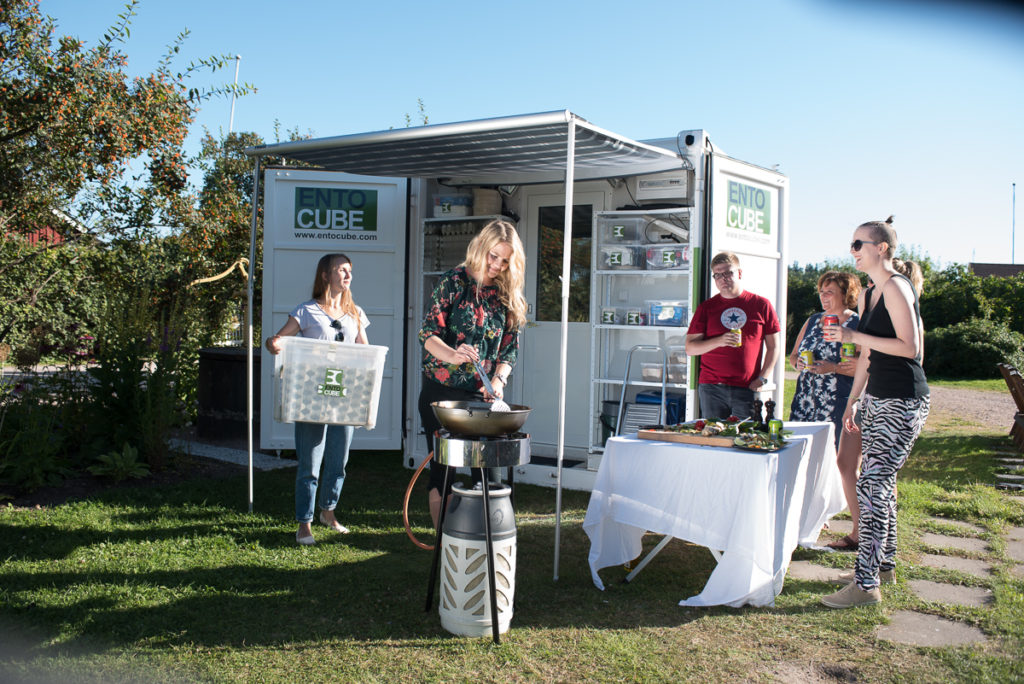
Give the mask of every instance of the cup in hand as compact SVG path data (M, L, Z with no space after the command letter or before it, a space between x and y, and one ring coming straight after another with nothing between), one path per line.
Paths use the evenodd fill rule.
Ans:
M839 318L835 315L829 314L822 317L822 326L825 339L830 342L841 341L841 333L839 330Z

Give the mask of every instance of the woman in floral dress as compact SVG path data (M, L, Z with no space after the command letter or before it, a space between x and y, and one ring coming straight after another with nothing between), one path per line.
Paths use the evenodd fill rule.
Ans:
M842 430L842 417L852 384L856 361L842 361L840 343L825 341L821 321L823 316L831 314L838 317L840 325L855 329L860 318L853 310L860 292L860 282L853 274L829 270L819 278L818 289L823 311L813 315L805 322L798 335L789 358L791 365L800 372L791 408L790 419L796 421L831 421L836 425L835 437L837 447ZM812 365L806 365L800 353L804 351L812 351L814 360Z
M432 295L431 305L419 333L419 339L423 347L423 378L418 407L429 451L434 452L434 434L441 426L429 404L438 401L463 401L503 399L504 391L518 355L520 330L526 323L527 304L523 294L525 279L525 251L514 225L504 220L495 220L485 225L469 244L465 262L442 276ZM428 500L435 526L440 509L445 470L431 460ZM495 396L488 395L475 371L474 361L479 361L490 377Z
M842 417L852 385L857 359L841 361L841 344L825 341L821 321L825 314L837 315L841 325L856 329L860 317L851 309L856 305L861 288L859 280L853 274L834 271L828 271L819 278L818 287L823 312L811 316L801 329L790 356L790 364L800 371L789 418L798 421L832 421L835 426L835 436L837 448L837 462L853 526L851 533L827 545L837 550L856 550L859 513L855 489L860 461L861 441L860 432L843 431ZM799 354L805 350L813 351L815 362L810 366L805 365Z

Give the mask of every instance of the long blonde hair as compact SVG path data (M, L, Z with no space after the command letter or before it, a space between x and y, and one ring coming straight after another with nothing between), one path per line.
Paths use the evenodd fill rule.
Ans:
M527 304L524 296L525 282L525 250L514 225L508 221L497 219L486 224L468 245L466 257L463 265L472 273L482 273L486 271L488 254L492 248L501 243L507 243L512 248L508 268L499 273L495 280L495 285L498 289L500 302L507 308L506 328L512 330L523 327L526 322Z
M923 272L920 266L914 261L895 258L893 260L893 266L895 270L905 276L910 280L919 296L923 288Z
M342 253L330 253L321 257L317 265L312 290L312 299L318 302L324 297L328 289L328 272L336 266L337 262L352 264L351 259ZM342 291L340 306L342 312L351 316L358 321L359 319L358 312L350 288Z

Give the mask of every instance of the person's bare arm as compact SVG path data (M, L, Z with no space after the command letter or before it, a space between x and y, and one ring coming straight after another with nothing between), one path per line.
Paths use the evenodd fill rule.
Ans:
M266 340L265 345L269 352L275 355L281 352L281 346L279 342L279 337L296 335L301 331L297 320L289 316L287 321L277 333Z
M741 334L730 331L707 339L703 333L691 334L686 336L686 354L690 356L698 356L720 347L729 346L737 346L741 338Z

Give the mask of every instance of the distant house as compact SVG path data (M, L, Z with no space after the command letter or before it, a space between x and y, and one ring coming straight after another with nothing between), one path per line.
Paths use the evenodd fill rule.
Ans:
M59 244L64 241L64 237L54 229L50 227L44 227L35 230L27 235L27 240L29 244L34 246L41 242L47 242L53 244Z
M972 262L968 264L969 270L974 274L981 277L991 276L1002 277L1012 277L1024 272L1024 264L986 263L980 263Z
M41 243L47 243L51 245L59 245L75 233L88 233L87 227L76 219L61 210L53 209L52 213L58 220L54 224L40 227L25 233L25 238L30 245L35 246Z

